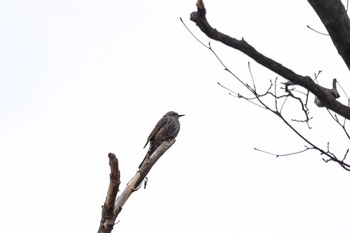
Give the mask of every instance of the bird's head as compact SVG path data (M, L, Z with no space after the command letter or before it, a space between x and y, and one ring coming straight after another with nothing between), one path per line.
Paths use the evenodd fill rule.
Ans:
M175 118L179 118L186 115L181 114L183 115L177 114L179 113L172 111L168 111L170 112L166 113L166 116L174 117Z

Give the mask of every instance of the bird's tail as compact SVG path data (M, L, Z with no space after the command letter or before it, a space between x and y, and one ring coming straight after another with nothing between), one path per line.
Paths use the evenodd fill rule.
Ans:
M145 161L147 159L153 154L156 149L154 146L150 146L148 151L143 160L139 166L139 168L138 166L139 170Z

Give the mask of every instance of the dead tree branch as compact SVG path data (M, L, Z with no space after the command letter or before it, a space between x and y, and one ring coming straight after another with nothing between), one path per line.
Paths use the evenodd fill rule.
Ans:
M116 158L115 154L111 153L108 154L109 159L109 163L111 171L110 176L110 182L107 194L105 203L102 207L102 215L99 228L98 233L102 233L111 232L115 223L115 218L113 218L114 214L114 207L117 194L119 191L120 179L120 175L118 159Z
M262 152L279 156L284 156L301 153L310 150L318 150L322 156L328 157L323 161L333 161L337 163L346 170L350 172L350 164L345 162L349 150L348 148L342 159L339 159L334 153L329 150L329 143L326 150L314 143L300 132L294 125L296 123L306 123L309 129L311 129L309 122L312 118L308 106L310 92L314 93L319 107L325 106L334 111L329 105L330 103L335 104L342 105L340 112L347 113L344 115L348 116L350 108L344 106L336 100L339 96L336 86L336 79L333 80L333 84L331 89L324 88L316 83L319 72L316 76L314 80L307 76L303 77L286 68L280 64L266 57L258 52L242 39L241 42L235 39L227 36L210 27L205 18L206 11L204 7L203 1L199 0L197 4L198 11L191 14L191 20L195 22L208 37L215 39L229 46L239 50L251 57L264 66L286 78L288 81L281 84L284 85L281 89L285 91L279 94L277 86L277 77L273 83L270 79L270 85L262 95L258 93L250 66L248 65L253 86L252 87L230 71L211 46L207 46L203 43L185 26L196 39L203 45L212 52L227 72L228 72L254 96L246 97L241 94L237 94L228 88L220 84L219 85L232 93L235 93L237 98L242 98L252 103L269 111L279 118L290 129L300 138L306 143L304 150L285 154L277 154L264 151L259 149L254 149ZM282 112L283 107L286 103L287 99L297 103L301 106L300 110L305 116L304 120L291 119L289 122ZM267 98L271 100L272 97L273 104L269 104L264 100ZM306 89L306 93L297 89L300 86ZM342 128L345 130L345 119ZM338 124L341 122L335 120Z
M328 108L342 116L347 119L350 119L350 108L336 100L335 96L325 88L321 86L316 83L308 76L304 76L297 74L293 71L287 68L281 64L265 56L259 52L242 38L241 40L238 40L222 33L215 29L211 27L207 20L205 15L206 11L204 4L202 0L198 0L196 6L197 4L197 12L192 12L190 18L201 30L205 34L210 38L221 42L226 45L230 47L238 50L250 57L263 66L267 68L288 80L294 84L301 86L308 90L312 93ZM316 2L323 2L317 4L321 4L328 1L318 1ZM350 56L350 52L347 52L346 56ZM349 49L345 51L350 51ZM331 0L336 1L338 0Z
M115 224L115 222L124 205L133 192L138 190L140 185L147 175L153 166L162 155L174 144L176 140L172 139L173 140L163 142L154 152L143 164L141 168L137 171L135 175L127 184L125 188L116 200L119 189L120 181L120 174L118 165L118 161L115 155L110 152L108 156L111 169L110 179L110 183L105 203L102 207L102 215L99 228L97 233L111 233Z

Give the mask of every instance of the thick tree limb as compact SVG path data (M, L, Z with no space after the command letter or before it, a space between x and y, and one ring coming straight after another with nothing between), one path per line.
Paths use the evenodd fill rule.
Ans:
M118 161L115 155L109 152L109 158L111 170L110 179L110 183L105 203L102 207L102 215L99 228L97 233L111 233L115 224L116 219L121 211L123 206L134 191L136 191L141 183L145 178L153 166L162 155L177 141L173 139L168 142L163 142L154 152L150 157L146 159L142 166L137 172L135 176L129 181L125 188L117 199L116 198L117 194L119 190L120 180L120 174L118 166Z
M348 68L350 71L350 20L348 16L344 6L340 0L308 0L308 1L318 15L322 22L326 28L340 56L342 57Z
M242 52L253 59L260 64L281 76L295 84L301 86L305 88L315 95L325 106L333 111L346 118L346 119L350 119L350 108L344 105L337 101L330 91L327 91L327 89L317 84L308 76L302 76L297 74L293 71L287 68L281 64L267 57L260 53L243 39L238 40L222 33L215 29L211 27L207 20L205 16L206 10L202 0L197 0L197 11L191 13L190 19L210 38L221 42L228 46L238 50Z

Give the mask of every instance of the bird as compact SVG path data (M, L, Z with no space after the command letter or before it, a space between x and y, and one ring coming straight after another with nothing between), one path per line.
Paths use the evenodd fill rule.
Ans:
M180 125L179 118L186 115L181 115L176 112L172 111L169 111L159 120L154 128L151 132L147 139L145 146L144 144L144 148L146 147L148 143L150 144L148 152L139 166L140 169L146 159L150 157L153 153L164 141L168 141L176 138L178 134L180 129Z
M325 88L321 86L320 87L329 94L329 97L327 98L333 98L330 96L332 96L336 99L340 97L340 95L338 91L337 90L337 85L336 87L337 81L334 77L332 84L332 89ZM319 107L324 107L326 106L324 102L322 101L317 97L315 97L314 103Z

